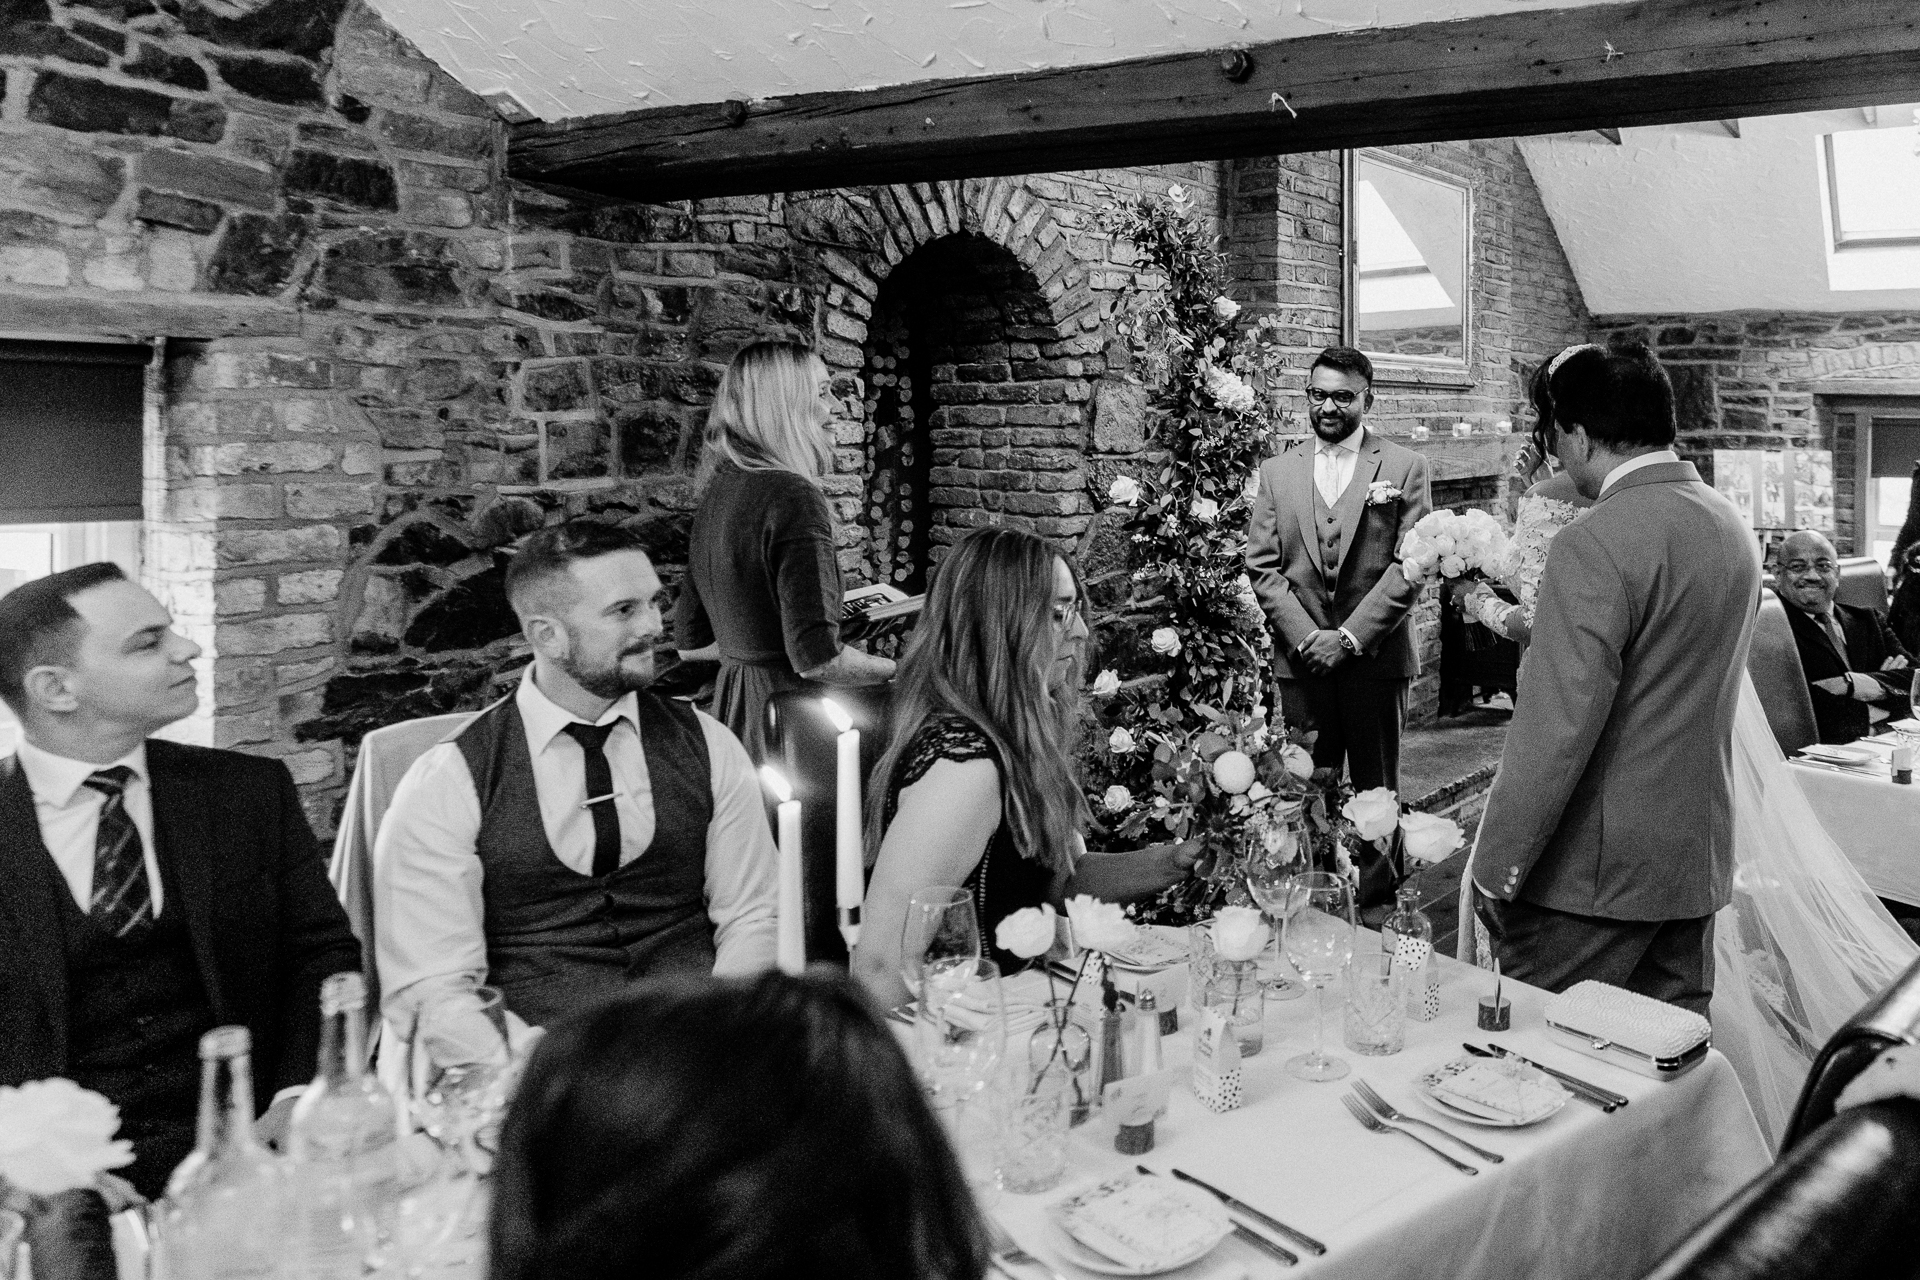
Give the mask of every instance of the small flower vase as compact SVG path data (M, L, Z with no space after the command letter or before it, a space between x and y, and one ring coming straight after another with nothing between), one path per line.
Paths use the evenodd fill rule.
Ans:
M117 1280L118 1272L107 1205L99 1193L89 1188L82 1188L33 1199L34 1208L26 1214L25 1242L30 1250L34 1280Z
M1036 1088L1051 1077L1064 1079L1070 1125L1076 1126L1085 1122L1091 1114L1097 1099L1093 1081L1094 1033L1091 1017L1076 1006L1070 1007L1062 998L1047 1001L1042 1022L1032 1033L1027 1044L1028 1081L1030 1088Z
M1205 989L1204 1006L1217 1012L1232 1030L1242 1058L1257 1055L1263 1046L1264 995L1256 960L1228 960L1216 958L1212 975Z

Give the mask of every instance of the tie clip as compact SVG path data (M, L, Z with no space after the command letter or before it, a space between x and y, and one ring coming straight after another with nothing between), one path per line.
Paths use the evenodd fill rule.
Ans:
M589 798L578 805L579 809L586 810L601 802L616 799L626 794L623 790L617 790L601 796Z

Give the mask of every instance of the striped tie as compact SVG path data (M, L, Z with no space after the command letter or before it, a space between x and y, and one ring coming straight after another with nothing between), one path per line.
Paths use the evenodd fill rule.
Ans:
M140 833L125 808L125 789L134 774L127 766L115 766L92 774L84 784L106 796L99 815L90 917L114 937L121 938L152 924L153 905Z

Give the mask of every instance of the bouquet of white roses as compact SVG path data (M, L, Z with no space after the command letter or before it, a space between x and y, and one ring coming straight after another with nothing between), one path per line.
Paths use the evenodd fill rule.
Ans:
M1490 578L1498 575L1507 551L1507 535L1492 514L1474 507L1461 511L1437 510L1420 519L1402 539L1398 553L1404 574L1412 581L1425 582L1437 576L1454 579L1476 572Z

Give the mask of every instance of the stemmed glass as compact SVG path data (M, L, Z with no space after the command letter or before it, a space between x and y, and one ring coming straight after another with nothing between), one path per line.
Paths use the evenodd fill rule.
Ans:
M1352 888L1344 875L1324 872L1310 872L1294 877L1289 892L1298 895L1298 905L1283 923L1283 945L1286 956L1303 979L1315 989L1317 1007L1315 1044L1311 1052L1291 1058L1284 1064L1289 1073L1303 1080L1328 1081L1346 1076L1350 1069L1346 1061L1325 1054L1324 1041L1327 987L1340 976L1353 952L1355 924Z
M937 1013L956 993L968 987L975 978L982 955L981 935L971 893L958 886L934 885L911 894L902 931L901 960L902 976L910 994Z
M409 1095L415 1115L426 1132L448 1150L477 1165L480 1154L470 1148L486 1143L502 1119L511 1089L513 1060L509 1041L503 997L495 987L463 986L433 995L419 1009L408 1048Z
M1252 843L1246 863L1246 881L1249 893L1272 926L1275 974L1266 983L1266 998L1278 1001L1297 999L1304 994L1300 987L1286 978L1280 962L1281 923L1300 906L1301 897L1291 883L1309 868L1305 841L1291 825L1280 832L1281 840L1270 848L1258 833L1250 835Z

